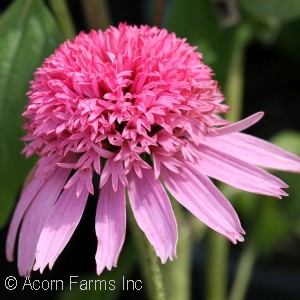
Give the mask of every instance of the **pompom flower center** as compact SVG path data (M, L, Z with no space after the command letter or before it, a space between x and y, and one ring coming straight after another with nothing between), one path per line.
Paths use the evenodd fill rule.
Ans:
M23 139L30 142L24 150L28 156L36 153L43 157L52 158L51 162L66 167L71 153L81 157L72 168L83 170L89 168L100 174L99 156L122 161L126 164L125 173L129 173L132 163L147 167L141 156L146 155L172 156L185 144L184 139L189 138L197 143L212 127L226 123L215 114L226 111L227 107L220 103L224 100L215 81L211 79L211 69L202 63L200 53L194 52L195 48L165 30L144 26L139 28L121 24L118 29L112 27L104 32L81 33L73 42L67 40L53 55L48 58L35 74L35 78L31 83L30 102L23 115L26 120L25 129L30 133Z

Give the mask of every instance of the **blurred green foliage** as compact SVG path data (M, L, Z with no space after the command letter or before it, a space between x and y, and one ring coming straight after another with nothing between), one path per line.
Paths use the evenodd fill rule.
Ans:
M33 77L33 73L46 57L51 54L61 41L61 36L57 26L42 0L29 1L23 0L18 0L13 3L1 17L0 22L0 115L0 138L1 142L0 153L0 172L1 176L0 185L0 227L6 223L17 195L18 191L21 187L26 175L33 165L33 159L25 160L21 152L24 144L19 140L26 132L21 130L23 123L21 115L27 102L26 93L29 87L29 82Z
M245 23L228 27L222 27L222 16L218 17L217 11L210 0L204 0L200 1L196 0L189 0L188 2L184 0L176 0L167 21L167 26L170 31L174 31L178 36L187 38L189 43L198 47L198 50L204 54L203 61L211 66L215 73L215 77L219 82L222 87L225 82L233 59L235 59L236 54L250 38L249 26Z
M283 172L273 172L280 178L289 185L287 192L289 196L282 199L275 199L270 197L240 192L236 194L230 199L234 201L234 204L243 220L247 229L247 242L254 243L258 252L268 256L272 256L275 246L287 235L298 235L300 239L300 219L299 215L300 207L300 195L299 174ZM274 136L271 140L271 142L297 155L300 155L300 132L289 130L283 130Z
M285 22L290 21L300 16L300 0L284 0L286 1L278 0L250 0L252 1L246 0L239 0L239 2L246 13L258 19L263 20L269 18L273 18L281 22Z

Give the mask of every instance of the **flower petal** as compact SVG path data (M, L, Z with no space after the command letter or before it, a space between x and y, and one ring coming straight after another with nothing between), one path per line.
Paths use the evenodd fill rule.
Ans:
M235 133L230 135L207 138L206 143L211 146L215 147L222 150L222 152L229 154L247 162L253 164L273 169L295 172L300 172L300 158L297 156L285 150L266 141L256 137L247 134L241 133Z
M281 195L288 195L280 188L286 188L287 186L282 180L255 166L249 164L228 154L224 153L206 145L200 145L197 149L199 159L197 165L201 171L203 173L209 176L224 182L237 188L251 192L260 194L273 196L281 198Z
M113 266L116 267L117 261L125 239L126 221L126 212L125 187L120 182L115 192L110 177L101 189L97 207L96 218L96 232L98 240L98 244L96 256L97 270L97 274L100 275L105 267L109 270L111 270Z
M236 240L243 241L242 233L244 233L237 215L235 211L229 202L220 192L209 179L195 168L191 164L187 163L185 168L181 169L179 174L170 171L166 168L162 166L161 176L167 188L176 199L180 203L199 219L211 228L224 235L234 243L236 243Z
M28 209L24 217L21 228L19 237L18 258L18 265L20 276L28 276L34 264L37 244L42 230L48 218L49 214L65 183L70 172L68 169L58 168L52 176L47 180L34 199Z
M38 243L36 253L36 262L33 269L35 270L40 269L41 274L48 264L50 269L52 268L55 261L70 239L74 232L80 220L84 210L88 196L88 190L84 187L78 199L76 196L76 185L73 185L69 188L64 190L50 213L47 221L41 233Z
M264 113L262 112L258 112L244 119L234 123L218 128L213 131L210 132L208 136L214 136L225 135L236 132L242 131L248 128L256 123L263 117Z
M21 196L18 202L11 221L8 233L6 244L6 256L8 261L13 261L14 257L14 249L16 237L19 227L21 221L27 209L36 195L43 185L45 181L45 178L38 177L33 175L33 176L28 183L22 192ZM42 172L39 169L43 167L37 167L34 173Z
M167 195L164 189L159 181L155 179L153 171L148 169L141 169L142 173L142 179L138 177L132 169L127 176L128 180L128 191L130 203L133 211L134 216L139 226L145 234L150 242L153 246L157 254L161 259L164 264L169 256L171 260L176 257L176 246L178 237L176 220L175 219L171 205Z

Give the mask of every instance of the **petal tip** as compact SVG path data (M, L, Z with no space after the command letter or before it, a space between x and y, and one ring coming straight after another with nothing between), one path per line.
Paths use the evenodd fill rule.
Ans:
M14 261L14 257L13 253L7 252L6 253L6 257L7 261L12 262Z
M106 266L101 265L97 265L96 270L97 275L100 276L103 271L104 271L105 267Z

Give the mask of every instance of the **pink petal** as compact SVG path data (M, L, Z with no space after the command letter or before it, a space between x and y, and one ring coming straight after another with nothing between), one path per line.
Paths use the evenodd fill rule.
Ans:
M230 135L207 138L206 143L209 145L222 150L222 152L229 154L249 163L273 169L295 172L300 172L300 158L297 156L283 149L268 142L253 136L241 133L235 133Z
M21 276L28 276L34 265L36 248L41 232L48 218L49 214L65 183L70 172L70 170L66 169L58 168L53 175L49 178L33 200L26 213L23 220L19 236L18 259L19 272Z
M85 187L78 198L76 196L76 185L73 185L69 188L64 190L50 213L47 221L42 230L38 243L36 253L36 262L33 269L35 270L40 269L41 274L48 264L50 269L53 267L54 263L72 236L80 220L84 210L88 196L88 192Z
M256 193L273 196L281 198L280 195L288 195L280 189L288 187L283 181L278 178L259 168L249 164L228 154L222 152L205 145L202 145L197 148L199 158L197 165L201 171L203 173L209 176L224 182L237 188L251 192Z
M209 136L216 136L227 134L225 135L232 133L241 131L246 129L258 122L263 116L265 114L262 112L258 112L244 119L234 123L221 127L209 133Z
M97 274L100 275L106 266L109 271L113 266L116 267L117 261L125 239L126 219L126 214L125 187L120 182L115 192L112 185L111 177L101 189L97 207L96 218L96 232L98 240L98 246L96 256L97 270Z
M211 228L224 235L234 243L236 243L236 240L243 241L242 233L244 233L237 215L230 203L213 184L208 178L191 165L187 163L185 168L181 169L179 174L174 173L163 167L161 171L161 175L166 187L175 198L180 203L199 219Z
M107 160L105 164L102 172L101 175L99 187L101 189L105 184L108 179L112 176L112 184L115 192L117 188L119 179L121 181L123 185L127 186L127 181L125 176L124 173L123 162L119 160L115 161L111 158Z
M10 224L6 245L6 256L8 261L13 261L14 257L14 249L16 237L19 227L21 221L27 209L34 198L45 182L45 178L33 176L28 183L22 192L21 196L14 212L12 220ZM36 170L35 169L35 174L41 172L40 168L43 168L38 166Z
M177 234L177 225L170 202L166 193L160 182L154 178L153 171L148 169L141 169L142 173L142 179L138 177L132 169L127 176L128 180L128 191L130 203L133 211L134 216L139 226L145 234L150 242L153 246L157 254L161 259L164 264L169 256L171 260L176 257L176 246L178 237Z

